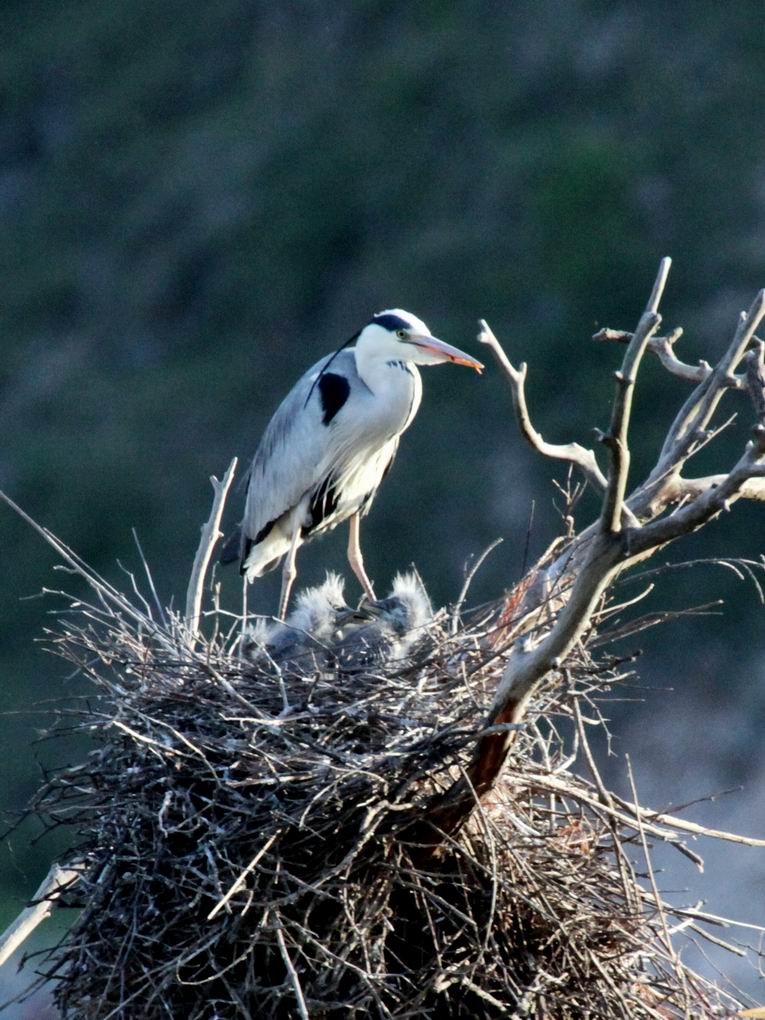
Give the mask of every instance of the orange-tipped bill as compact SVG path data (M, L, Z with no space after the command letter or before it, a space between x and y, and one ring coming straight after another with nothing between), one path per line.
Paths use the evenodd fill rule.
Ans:
M447 361L475 369L479 374L483 371L484 365L463 351L432 336L420 336L412 339L412 343L426 352L436 356L435 360Z

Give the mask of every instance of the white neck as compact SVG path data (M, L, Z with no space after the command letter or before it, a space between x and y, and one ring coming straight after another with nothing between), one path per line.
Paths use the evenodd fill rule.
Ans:
M369 324L361 332L357 340L354 350L356 366L359 375L369 389L375 392L381 387L394 386L399 379L391 378L392 374L400 375L403 369L396 367L391 367L390 362L409 361L410 347L399 342L385 330L373 324Z
M373 416L384 422L386 430L398 435L410 424L419 407L422 391L421 377L415 364L407 360L403 368L400 350L381 351L377 349L370 349L364 345L358 345L354 350L357 371L361 379L376 399L374 403L378 409Z
M354 352L356 368L359 375L362 380L373 393L378 389L381 373L385 371L384 359L380 357L378 352L369 350L368 348L356 346Z

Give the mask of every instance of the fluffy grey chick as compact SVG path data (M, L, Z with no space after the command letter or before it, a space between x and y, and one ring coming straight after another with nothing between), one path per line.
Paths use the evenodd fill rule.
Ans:
M264 664L270 661L280 666L301 667L312 670L318 665L326 665L331 656L331 648L342 635L338 620L352 617L354 612L346 604L344 598L344 578L329 571L323 584L302 590L297 597L296 607L284 622L270 623L261 619L249 631L243 647L243 654L253 661Z
M338 620L342 637L335 647L339 665L346 669L360 668L384 661L399 661L408 657L413 648L424 636L434 616L430 600L419 576L414 572L395 575L390 596L374 601L364 601L358 611Z

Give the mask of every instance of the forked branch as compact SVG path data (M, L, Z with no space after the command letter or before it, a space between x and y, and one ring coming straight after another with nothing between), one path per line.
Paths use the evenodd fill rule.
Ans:
M530 700L545 680L561 667L590 626L599 603L616 577L625 569L665 545L701 527L739 498L765 499L765 368L762 343L746 353L765 311L765 292L759 293L748 314L742 314L733 341L714 369L703 363L698 371L699 383L672 425L658 463L647 480L626 496L630 461L629 430L632 401L640 363L645 352L652 349L679 375L690 378L684 368L678 372L669 338L653 338L661 320L658 310L671 263L667 257L661 261L652 292L634 334L624 334L628 346L617 379L609 429L600 438L609 450L609 468L599 520L572 539L552 564L541 569L543 583L525 584L521 610L527 617L544 608L550 622L538 615L534 633L515 641L468 773L433 803L428 819L442 833L454 832L496 780ZM727 474L694 480L681 478L681 465L691 456L726 390L739 387L738 379L744 379L753 401L758 421L739 459ZM482 323L481 340L491 345L511 383L517 416L525 437L538 449L546 445L531 427L523 397L525 366L519 371L510 364L490 330ZM664 511L680 497L686 503L672 514ZM744 375L734 374L743 359ZM551 601L548 593L555 587L557 594Z
M634 388L640 363L649 341L661 322L658 307L665 287L671 260L665 257L660 263L659 270L648 304L628 345L621 370L616 373L617 388L613 404L610 430L602 439L609 451L610 459L608 483L601 515L601 529L617 535L620 530L630 459L628 433Z
M518 369L513 366L499 342L485 320L481 319L479 323L480 329L478 340L490 347L498 363L510 382L513 404L518 425L522 435L531 446L544 457L566 461L576 465L597 491L604 492L606 487L606 479L598 464L593 450L588 449L575 442L564 444L554 444L546 442L532 424L525 397L525 383L527 375L527 365L523 362Z
M662 364L670 373L688 381L699 383L705 381L712 372L712 367L704 360L700 360L697 365L688 364L678 359L674 352L674 346L683 334L682 328L678 327L665 336L654 336L649 340L647 350L656 355ZM593 335L593 340L600 342L614 342L624 344L629 344L634 334L625 331L603 328Z

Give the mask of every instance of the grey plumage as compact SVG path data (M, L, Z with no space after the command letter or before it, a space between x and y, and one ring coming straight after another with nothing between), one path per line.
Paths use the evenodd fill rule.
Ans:
M395 576L391 592L386 598L375 601L364 601L361 608L368 616L368 620L359 619L354 626L345 628L334 650L341 661L358 666L368 666L378 662L399 662L407 658L418 643L426 637L428 627L433 621L433 612L429 597L418 575L412 572Z
M299 525L302 539L314 537L348 518L354 511L368 510L379 482L395 456L399 437L420 405L421 383L416 369L403 373L395 395L384 407L385 413L374 414L375 396L359 376L353 350L342 351L334 360L329 374L346 380L349 392L343 405L325 426L321 389L313 385L328 359L318 362L299 380L272 417L252 462L242 528L251 545L243 548L243 570L251 580L272 568L288 550L295 525Z
M425 639L434 618L430 601L421 580L413 573L395 575L390 595L378 601L365 600L357 610L345 605L343 578L329 572L324 584L299 592L296 608L283 623L260 620L249 631L243 646L243 655L262 667L273 666L310 673L317 669L334 668L348 672L407 659L419 642Z
M262 665L271 662L281 667L289 666L310 672L317 666L325 666L331 657L331 647L341 635L338 629L338 620L352 613L344 598L344 580L337 574L328 571L325 581L322 585L305 589L298 594L295 608L283 623L260 619L249 629L243 645L243 655Z
M374 599L374 591L364 569L359 540L359 519L368 509L396 453L400 437L416 415L421 399L421 379L416 365L450 362L468 365L480 371L483 366L465 353L431 336L424 322L399 308L376 314L357 336L355 345L324 358L305 373L276 410L259 444L251 466L240 539L227 541L220 558L226 563L239 554L241 571L250 582L284 561L279 617L284 619L295 572L296 551L303 542L350 518L348 560L368 597Z

